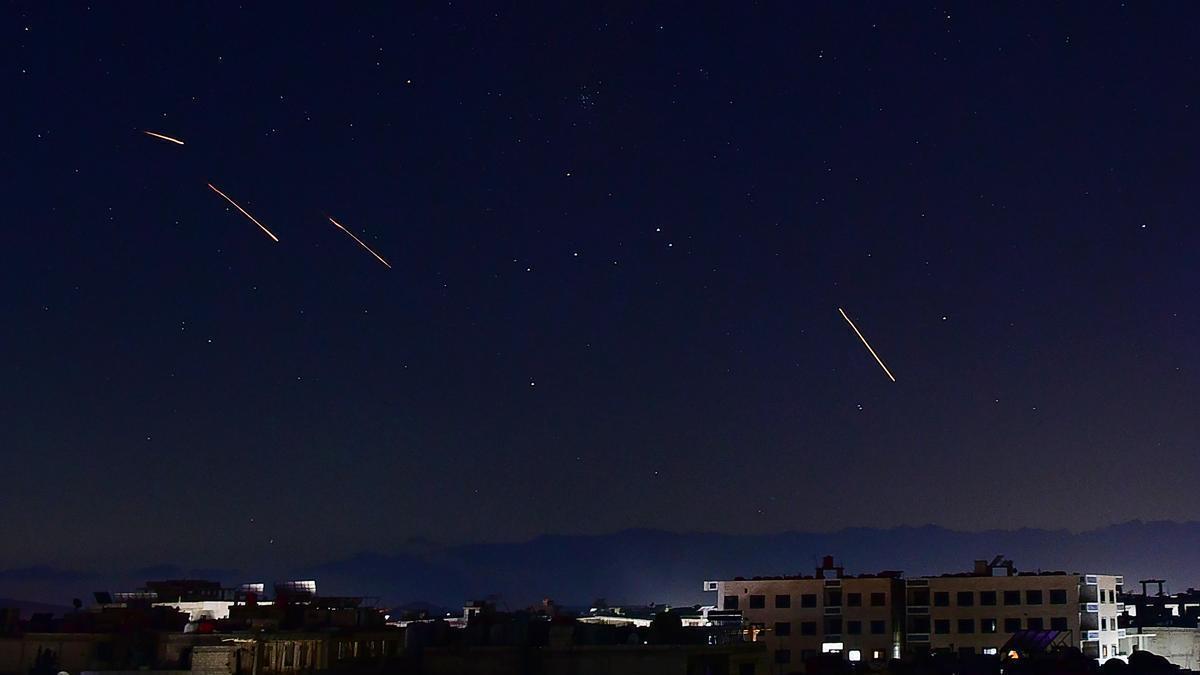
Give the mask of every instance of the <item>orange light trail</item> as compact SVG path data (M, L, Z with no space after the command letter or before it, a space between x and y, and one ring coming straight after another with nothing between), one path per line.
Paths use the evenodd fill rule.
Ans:
M145 134L159 139L165 140L179 145L184 145L184 142L180 140L161 134L147 130L142 132Z
M359 245L370 253L385 266L389 269L393 268L387 261L346 228L331 217L328 217L330 222L354 239Z
M236 208L244 215L253 222L265 233L273 240L278 243L279 239L270 231L239 205L213 185L210 182L207 186L231 204Z
M854 331L859 338L893 383L896 379L853 322L843 309L839 307L838 310L842 316Z

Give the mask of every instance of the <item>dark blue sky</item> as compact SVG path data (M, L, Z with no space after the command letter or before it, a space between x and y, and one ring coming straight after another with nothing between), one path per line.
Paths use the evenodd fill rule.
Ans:
M8 5L4 10L5 214L0 250L0 442L7 470L0 564L186 561L220 567L395 547L413 536L460 543L642 527L730 532L932 523L963 529L1033 526L1088 528L1132 518L1194 519L1200 507L1197 215L1200 10L1194 4L1039 3L1016 4L613 4L239 5L214 3ZM890 383L836 312L846 308L897 376ZM280 236L277 245L205 187L213 182ZM334 216L394 264L388 271L325 219ZM182 147L142 135L145 129L184 139Z

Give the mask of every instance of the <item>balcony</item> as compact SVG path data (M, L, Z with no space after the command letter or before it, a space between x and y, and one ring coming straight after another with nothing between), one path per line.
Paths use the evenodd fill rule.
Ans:
M911 615L929 615L929 605L909 605L907 608L907 613Z
M920 643L926 643L930 641L930 637L928 633L909 633L908 638L909 642Z

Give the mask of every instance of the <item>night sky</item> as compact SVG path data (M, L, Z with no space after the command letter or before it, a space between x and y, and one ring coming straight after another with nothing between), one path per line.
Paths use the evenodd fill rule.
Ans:
M1197 199L1200 176L1200 7L1190 3L864 4L466 3L422 4L29 3L3 9L4 221L0 243L0 441L5 469L0 565L180 562L235 567L292 557L321 560L362 550L388 551L415 537L454 544L649 527L680 531L759 532L933 523L959 529L1042 527L1085 529L1136 518L1194 519L1200 510ZM836 310L845 308L897 378L891 383ZM205 185L215 184L281 238L277 244ZM326 219L333 216L392 264L389 270ZM184 140L183 147L144 135L145 129Z

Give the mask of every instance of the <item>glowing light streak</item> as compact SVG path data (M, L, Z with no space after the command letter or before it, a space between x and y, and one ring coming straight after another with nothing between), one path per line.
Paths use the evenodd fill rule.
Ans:
M165 135L150 131L143 131L143 133L152 137L164 140L180 145L184 145L183 141Z
M839 307L838 310L841 315L850 326L892 382L896 382L896 379L850 318L843 309Z
M275 235L244 209L221 191L209 182L208 187L211 189L231 204L256 225L273 240L278 243L280 239Z
M330 222L347 234L363 248L370 253L385 266L389 269L393 268L387 261L341 224L331 217L328 217Z

